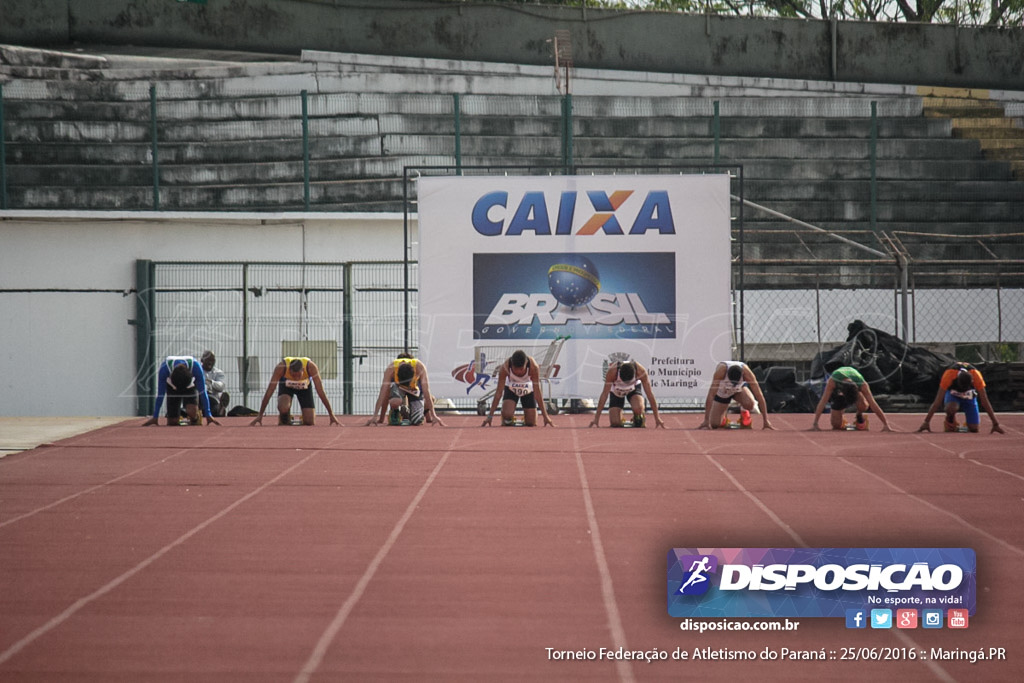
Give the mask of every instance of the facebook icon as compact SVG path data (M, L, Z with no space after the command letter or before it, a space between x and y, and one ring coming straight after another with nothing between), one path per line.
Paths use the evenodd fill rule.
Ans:
M862 629L867 627L867 622L866 611L862 609L846 609L846 628Z

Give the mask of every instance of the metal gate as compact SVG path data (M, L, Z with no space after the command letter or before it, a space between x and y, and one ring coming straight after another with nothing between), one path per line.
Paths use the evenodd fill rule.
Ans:
M137 319L139 415L150 414L153 408L155 367L167 355L201 355L207 348L216 354L218 367L226 372L231 405L258 409L276 363L286 356L309 356L319 366L325 390L336 413L367 414L372 411L385 365L403 350L417 351L413 330L406 350L404 266L403 262L299 263L276 262L159 262L137 261L138 314ZM414 317L417 268L410 267L409 302Z

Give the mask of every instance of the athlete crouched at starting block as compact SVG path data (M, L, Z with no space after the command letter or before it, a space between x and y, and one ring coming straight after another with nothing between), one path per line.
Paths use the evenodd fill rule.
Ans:
M408 354L402 353L385 370L373 417L367 422L368 426L383 423L386 415L391 426L407 424L417 426L425 422L438 424L443 427L444 423L437 417L430 392L428 373L424 363Z
M167 405L167 426L175 426L181 424L181 412L183 405L190 425L202 425L199 410L200 405L207 424L221 424L212 417L204 373L200 362L192 356L168 356L161 365L158 375L158 385L156 401L153 415L142 426L157 424L161 407L166 395Z
M623 413L627 401L632 411L632 427L645 427L645 406L644 393L648 398L657 427L666 428L659 414L657 402L652 389L647 371L640 363L633 361L615 363L610 366L606 374L604 386L597 405L595 415L589 427L599 426L600 417L607 399L609 408L609 421L611 427L623 427Z
M524 417L523 424L531 427L536 426L538 408L542 416L544 426L555 426L546 412L539 375L539 367L536 361L522 350L516 350L500 367L493 400L487 417L481 426L490 426L499 400L502 404L501 414L503 427L516 425L515 414L518 403L522 404Z
M750 428L752 424L751 411L756 403L763 420L763 429L775 429L769 421L766 400L753 372L745 363L738 361L724 361L717 364L706 398L704 420L697 429L703 429L725 427L729 426L727 412L730 404L734 400L738 403L741 409L739 425L744 428Z
M930 419L944 402L945 419L944 424L944 432L959 432L956 416L957 412L964 412L967 432L978 433L980 426L979 402L990 418L992 423L991 432L1005 433L997 420L986 391L986 384L981 372L968 363L958 363L944 371L940 379L939 389L919 431L930 431Z
M332 425L340 425L324 390L317 365L311 359L304 357L285 357L275 368L261 404L257 417L251 422L250 426L262 425L262 419L276 388L278 392L279 425L292 425L291 410L294 398L298 400L302 414L301 425L312 426L315 422L315 413L313 393L314 389L327 410Z
M815 410L812 430L819 430L818 422L826 403L830 403L831 407L830 421L833 430L843 430L849 428L843 416L844 411L853 406L856 413L853 429L865 432L868 428L867 416L863 414L869 409L874 413L883 424L882 431L893 431L884 413L874 398L868 384L860 372L854 368L843 366L831 373Z

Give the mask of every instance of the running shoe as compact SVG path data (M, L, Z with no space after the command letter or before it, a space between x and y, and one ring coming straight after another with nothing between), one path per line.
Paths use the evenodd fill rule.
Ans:
M645 427L645 415L641 413L633 416L632 423L633 427Z
M389 419L389 424L394 426L395 425L399 425L401 422L401 414L398 408L394 408L390 410Z
M953 422L947 419L944 422L944 432L958 432L959 426L954 418Z
M859 431L868 431L868 420L866 416L858 414L856 420L855 428Z
M751 428L752 422L751 414L749 410L743 409L741 412L740 423L742 428Z

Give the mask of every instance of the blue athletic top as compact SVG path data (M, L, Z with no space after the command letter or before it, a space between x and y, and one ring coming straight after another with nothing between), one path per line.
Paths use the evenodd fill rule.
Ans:
M169 356L162 362L158 375L158 389L153 417L158 418L165 396L171 372L174 366L185 364L190 366L191 374L193 378L193 386L198 392L203 416L208 418L212 417L206 386L205 375L200 362L191 356Z

